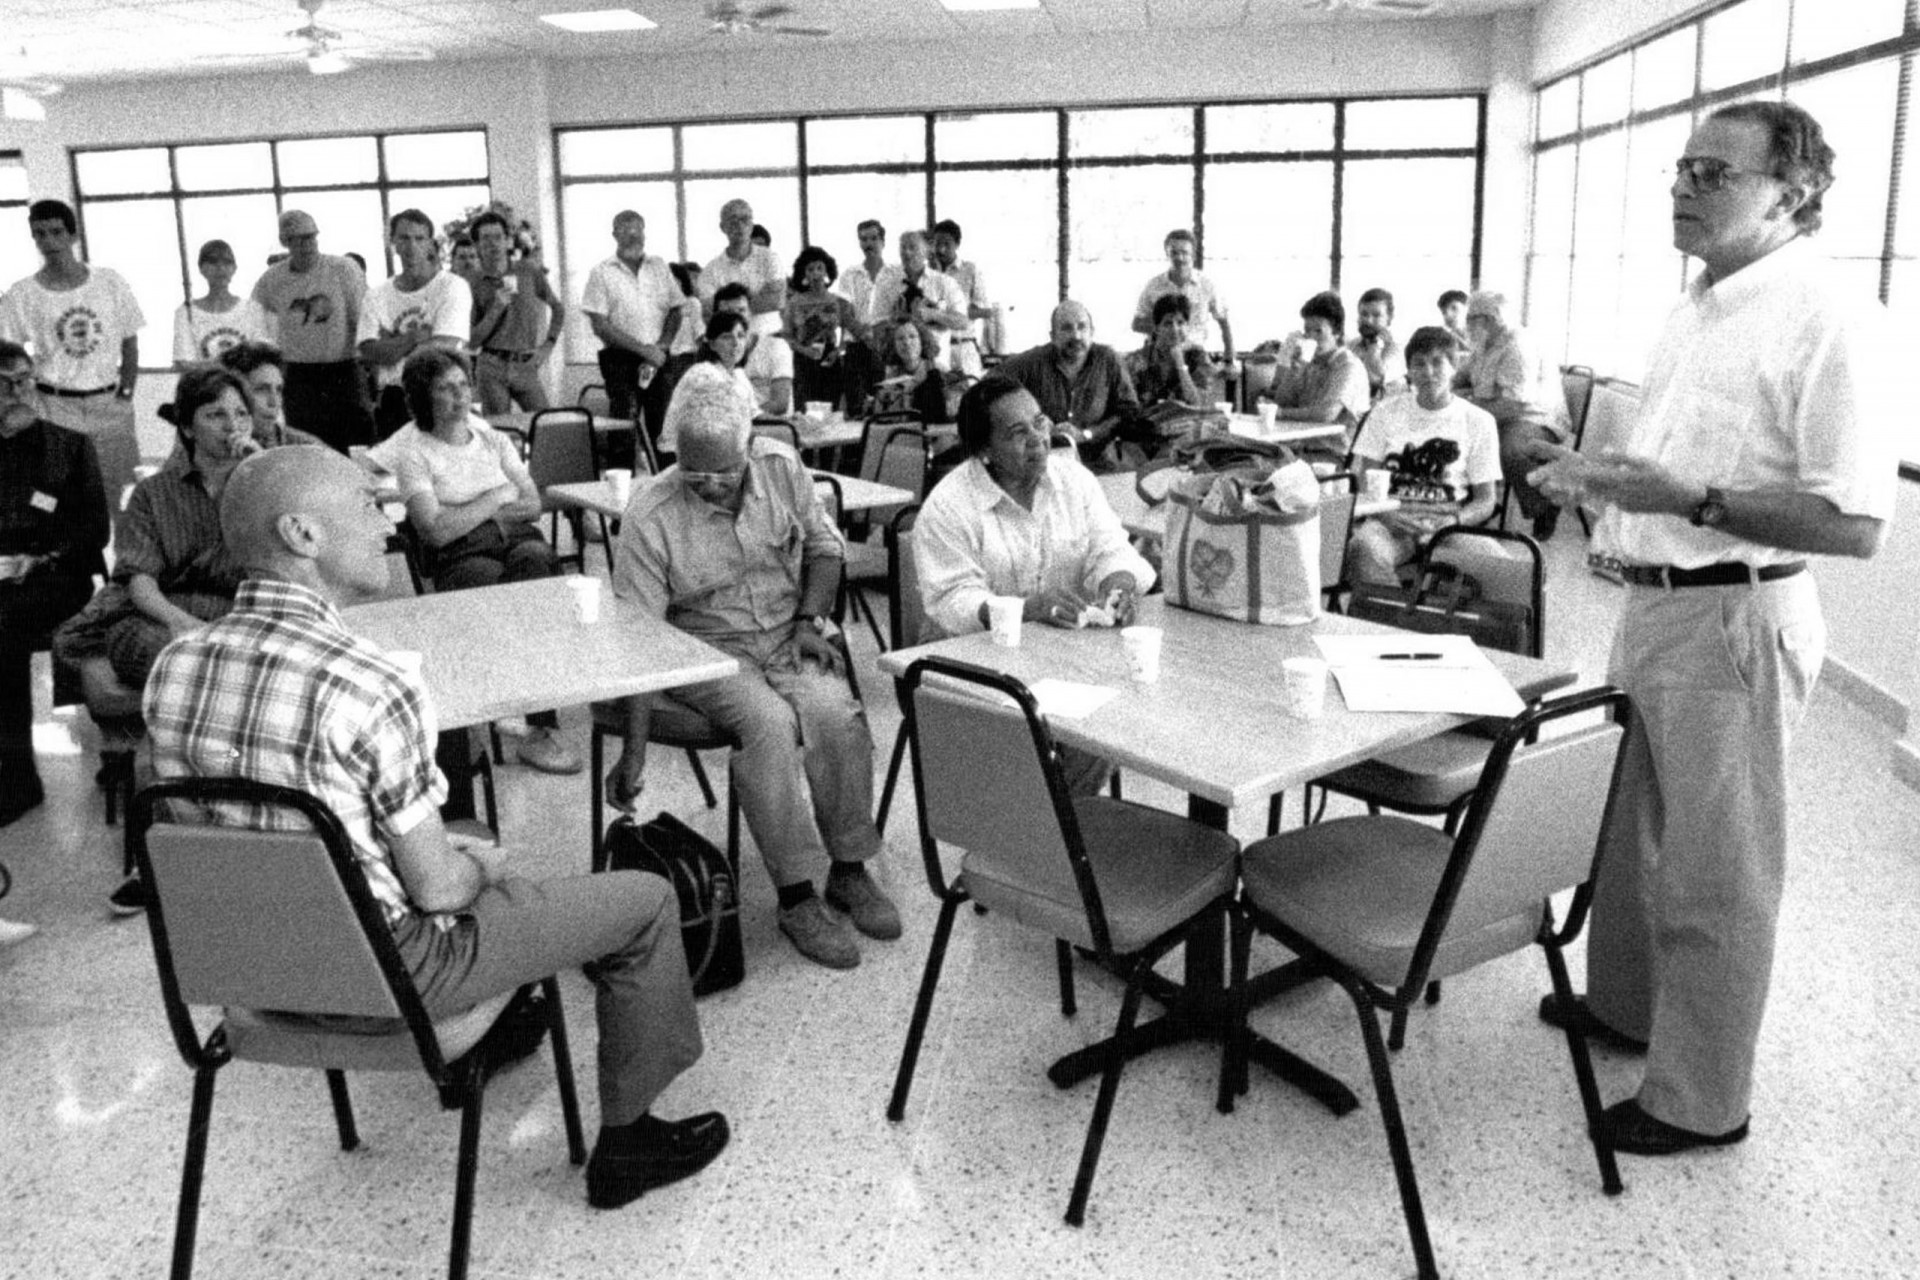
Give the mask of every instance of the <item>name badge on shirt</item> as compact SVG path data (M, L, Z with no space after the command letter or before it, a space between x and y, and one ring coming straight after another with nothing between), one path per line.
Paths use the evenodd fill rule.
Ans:
M57 497L41 491L35 491L31 497L29 505L48 514L55 514L58 504Z

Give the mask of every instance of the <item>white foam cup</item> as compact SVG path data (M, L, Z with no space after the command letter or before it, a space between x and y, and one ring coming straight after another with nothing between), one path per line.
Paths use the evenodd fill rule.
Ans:
M609 469L604 474L604 478L610 486L616 502L624 508L631 496L633 473L629 469Z
M1389 496L1392 476L1390 472L1383 468L1373 468L1365 473L1365 495L1371 501L1377 502L1386 500Z
M1130 626L1121 629L1122 644L1126 654L1131 678L1138 683L1149 684L1156 683L1159 677L1164 633L1161 628L1148 626Z
M583 575L566 575L565 580L573 595L574 609L576 620L584 624L596 623L600 617L601 605L601 583L599 578Z
M1328 663L1319 657L1302 656L1283 659L1284 700L1287 714L1299 719L1318 720L1324 713L1326 689L1329 672Z
M1262 401L1258 407L1260 422L1263 431L1272 431L1275 426L1278 406L1270 401Z
M829 417L832 410L832 402L810 401L805 403L805 413L807 418L816 422L825 422Z
M1019 647L1021 640L1022 616L1025 602L1023 598L1015 596L990 596L987 601L990 632L994 643L1004 647Z

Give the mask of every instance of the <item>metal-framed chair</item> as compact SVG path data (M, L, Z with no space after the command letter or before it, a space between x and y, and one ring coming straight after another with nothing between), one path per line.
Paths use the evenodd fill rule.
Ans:
M448 1274L455 1280L466 1275L484 1091L491 1071L512 1053L521 1031L499 1017L516 994L508 991L448 1018L430 1019L343 826L329 808L304 792L235 778L165 780L141 791L129 816L129 842L152 901L147 912L167 1017L177 1048L195 1076L172 1258L173 1280L190 1278L216 1079L235 1060L324 1071L343 1151L360 1145L345 1072L423 1070L446 1108L461 1112ZM586 1155L558 984L551 975L541 980L571 1163L584 1164ZM252 819L279 812L279 821L263 826L228 826L181 820L182 813L203 818L215 806L235 806ZM194 1007L222 1008L219 1022L202 1038L193 1018Z
M1619 761L1630 715L1625 694L1605 686L1530 708L1507 724L1493 745L1464 821L1453 834L1393 816L1351 817L1312 825L1254 843L1242 854L1241 895L1233 932L1232 979L1239 1033L1232 1037L1223 1101L1248 1088L1244 1044L1250 937L1255 928L1280 941L1311 974L1336 982L1352 1001L1359 1021L1420 1277L1438 1276L1388 1053L1377 1020L1382 1011L1402 1020L1429 983L1533 945L1543 951L1554 990L1563 1002L1573 997L1563 952L1582 929L1591 899L1593 871L1618 778ZM1566 1034L1585 1120L1607 1195L1622 1190L1615 1155L1604 1136L1601 1107L1586 1040L1571 1029ZM1543 726L1597 714L1605 719L1544 738ZM1564 923L1556 924L1553 895L1574 890Z
M869 417L863 435L860 478L909 491L915 504L924 500L937 446L935 437L916 416L892 414ZM878 545L871 541L848 538L846 582L854 614L865 619L880 649L885 650L887 642L868 593L884 589L889 573L889 553L884 537ZM888 522L901 508L878 507L864 514L869 525Z
M887 594L889 609L889 649L911 648L921 642L925 631L926 615L918 577L912 535L921 505L915 504L899 510L885 528L884 537L888 563ZM876 825L883 835L907 749L907 730L904 720L896 735L876 812ZM904 710L904 689L896 688Z
M546 495L547 489L554 484L591 482L599 479L599 462L592 412L581 408L561 408L536 411L528 425L528 469L542 496L542 508L550 516L550 539L557 563L572 563L583 573L586 541L584 522L579 510L566 508ZM574 552L564 555L559 552L558 526L564 514L573 534ZM611 547L606 548L611 569Z
M936 657L913 662L902 679L902 700L914 768L924 870L941 907L887 1112L890 1121L901 1121L957 910L967 900L1054 938L1063 1015L1073 1015L1072 948L1082 947L1126 981L1115 1037L1125 1037L1136 1021L1144 980L1156 962L1198 928L1214 927L1233 890L1238 846L1232 836L1175 814L1109 798L1070 795L1049 730L1025 684L979 667ZM1126 1057L1113 1052L1106 1062L1064 1220L1081 1226ZM942 859L941 845L963 850L960 872L949 880Z

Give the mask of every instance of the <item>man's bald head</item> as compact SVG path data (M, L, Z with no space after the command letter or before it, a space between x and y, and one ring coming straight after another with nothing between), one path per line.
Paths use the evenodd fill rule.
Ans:
M1079 302L1069 299L1059 303L1053 310L1050 325L1052 344L1058 357L1074 365L1084 359L1090 350L1093 338L1093 323L1088 309Z
M305 514L342 489L354 493L366 480L366 473L349 459L327 448L289 447L262 451L244 460L232 473L220 501L222 539L250 571L274 569L295 552L281 528L283 517Z

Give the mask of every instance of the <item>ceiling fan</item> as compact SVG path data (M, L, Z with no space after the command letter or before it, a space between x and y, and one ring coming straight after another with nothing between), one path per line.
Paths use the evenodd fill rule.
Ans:
M258 56L302 57L309 72L316 75L338 74L350 70L359 63L377 61L430 61L435 56L429 48L398 46L345 45L346 37L339 31L320 25L318 19L325 0L296 0L297 5L308 17L303 24L284 33L286 39L297 43L297 47L271 55L243 55L240 60L251 60Z
M772 3L749 9L737 0L716 0L705 10L712 33L730 36L755 33L797 35L819 37L832 34L828 28L783 24L779 20L799 12L793 5Z
M1302 7L1311 11L1334 13L1344 10L1372 11L1403 16L1420 16L1432 13L1441 7L1441 0L1304 0Z

